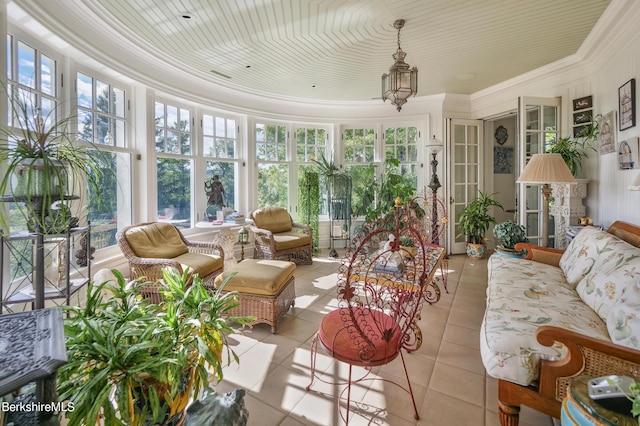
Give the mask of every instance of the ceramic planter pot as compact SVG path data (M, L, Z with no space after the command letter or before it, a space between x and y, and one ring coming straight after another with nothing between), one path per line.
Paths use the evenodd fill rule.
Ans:
M483 259L486 249L486 245L484 244L467 243L466 246L467 256L471 258L479 259Z
M495 250L498 254L509 257L516 258L522 258L526 256L526 251L522 250L518 250L497 246Z

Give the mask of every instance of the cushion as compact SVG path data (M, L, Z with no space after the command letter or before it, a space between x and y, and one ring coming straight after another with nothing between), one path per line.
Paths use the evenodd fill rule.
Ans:
M595 259L592 271L583 278L576 287L577 292L585 303L595 311L602 319L606 320L610 309L616 302L625 288L638 282L640 278L640 249L610 234L609 237L596 240L591 244L597 247L599 256Z
M613 343L638 350L640 350L640 280L636 279L634 283L626 287L622 292L616 303L612 307L609 312L607 318L607 326Z
M580 231L570 243L561 258L560 265L568 282L575 286L585 277L595 270L596 262L601 262L606 255L605 251L611 251L606 246L613 241L621 241L620 239L604 231L592 226L587 226Z
M292 230L292 220L287 210L280 207L266 207L252 212L252 217L255 224L258 228L269 230L273 233L287 232Z
M188 252L188 248L182 240L178 230L173 225L166 223L152 223L131 228L127 231L125 235L126 240L136 256L146 258L172 258Z
M294 274L296 269L295 263L286 261L255 259L247 259L233 266L215 278L215 287L219 287L226 278L232 273L237 272L224 287L224 291L237 291L243 293L270 296L276 296Z
M544 263L552 266L559 267L560 261L562 254L558 253L549 252L544 250L531 249L532 253L532 261Z
M480 334L480 344L482 360L489 375L522 385L528 385L538 378L540 359L558 359L566 355L566 349L561 343L548 348L537 342L535 333L540 325L552 325L575 331L588 336L609 341L606 324L596 313L583 302L573 286L565 280L561 269L542 263L496 255L492 255L488 263L489 285L487 289L487 306Z
M306 245L311 244L311 238L309 234L296 232L290 231L292 232L283 232L272 235L275 242L276 251L286 250Z
M329 353L338 360L356 365L381 365L392 361L399 353L401 332L394 319L383 312L370 310L366 308L354 308L353 313L359 324L369 324L367 336L372 343L373 348L366 344L354 327L349 328L353 323L347 308L342 308L332 311L323 318L318 331L318 338ZM384 340L378 328L389 332ZM383 326L371 326L375 323ZM363 349L367 350L366 354Z
M185 253L172 259L179 262L184 270L191 268L193 272L198 274L202 278L204 278L215 271L223 268L224 261L221 257L214 255L210 255L198 253Z

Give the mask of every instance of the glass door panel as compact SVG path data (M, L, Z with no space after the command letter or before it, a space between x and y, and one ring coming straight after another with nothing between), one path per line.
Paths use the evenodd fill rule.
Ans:
M536 98L524 97L519 99L518 119L519 129L518 175L520 175L532 155L545 152L547 145L558 137L558 128L560 109L560 98ZM542 239L542 212L543 208L541 192L541 185L534 185L518 184L518 190L519 196L518 211L519 222L525 225L527 236L532 244L540 244ZM550 217L548 228L550 233L554 233L553 218ZM554 236L549 234L549 242L553 241Z
M480 160L483 156L482 138L483 123L479 120L450 119L448 129L450 151L452 155L450 159L451 183L449 214L449 229L450 253L465 253L465 236L458 236L459 232L457 225L458 218L466 205L477 197L479 188L481 190L483 168Z

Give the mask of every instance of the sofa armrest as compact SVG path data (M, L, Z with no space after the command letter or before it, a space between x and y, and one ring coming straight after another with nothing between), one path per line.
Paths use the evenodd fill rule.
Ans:
M569 352L565 358L553 361L543 360L541 364L539 383L539 392L545 396L552 397L559 401L566 395L566 386L571 378L579 375L600 376L615 374L630 376L640 380L640 351L583 335L573 331L553 326L541 326L536 333L538 342L545 346L552 346L557 342L566 346Z
M533 244L527 243L517 243L514 248L516 250L525 250L527 254L525 258L529 260L533 260L534 249L536 251L552 254L550 255L557 255L559 258L564 252L564 250L555 248L545 247Z

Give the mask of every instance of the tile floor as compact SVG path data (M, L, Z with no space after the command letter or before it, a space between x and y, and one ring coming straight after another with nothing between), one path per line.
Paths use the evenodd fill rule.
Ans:
M497 381L485 374L479 351L479 330L484 311L484 297L486 285L486 260L476 261L462 255L450 257L448 264L448 294L442 289L441 301L431 306L425 304L419 324L423 333L423 346L417 351L405 356L421 419L415 421L409 395L382 381L370 382L353 388L350 424L354 425L487 426L499 425L497 410ZM305 390L310 380L310 344L321 318L336 306L335 291L337 261L326 257L326 253L314 259L313 265L298 267L296 274L296 306L281 320L277 334L273 335L267 325L258 325L240 335L230 336L230 342L241 361L224 368L224 381L215 386L218 392L226 392L239 387L246 389L245 402L249 412L248 426L343 425L338 408L340 387L330 386L316 380L310 392ZM526 426L553 425L555 420L523 406L519 425ZM346 377L348 370L346 365L335 362L319 350L318 368L333 376ZM376 375L405 383L401 361L397 360L372 372ZM344 399L340 407L344 413Z

